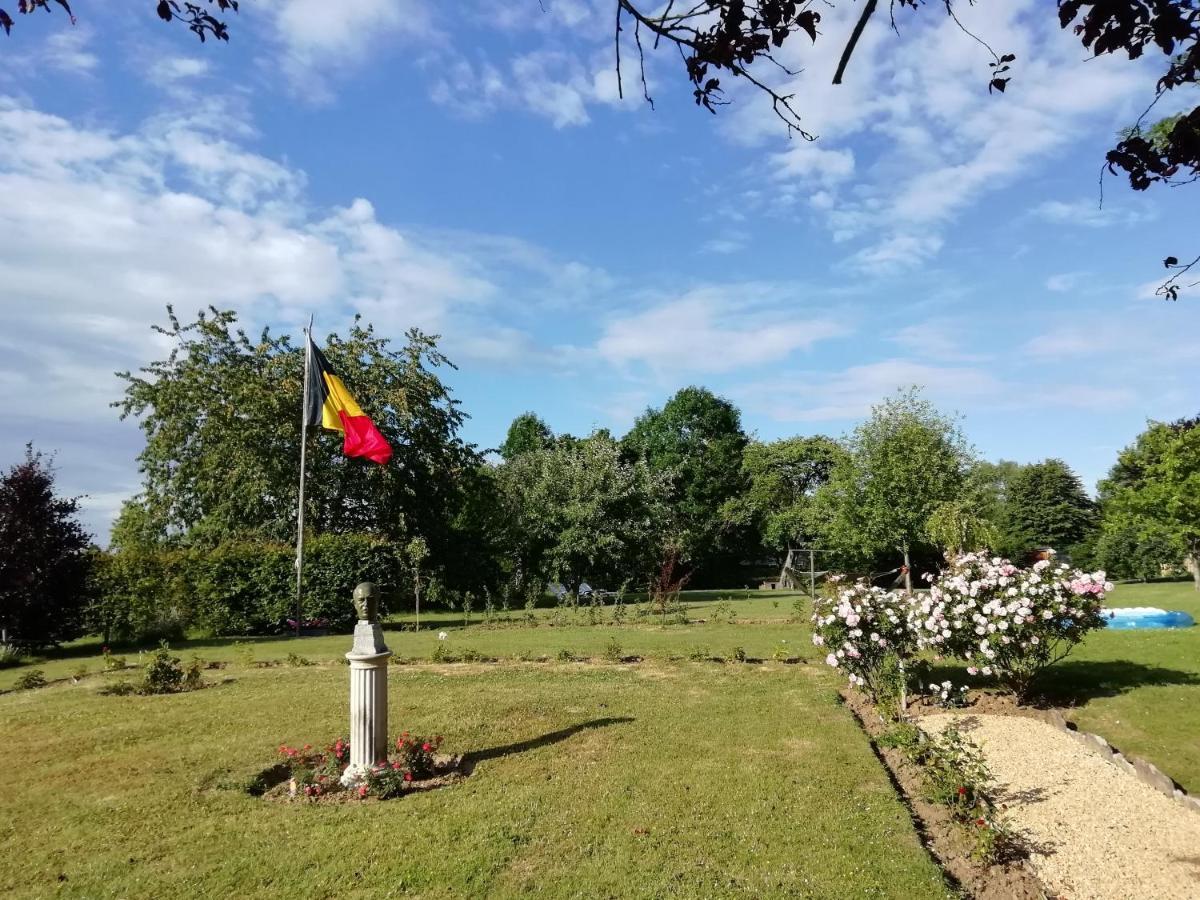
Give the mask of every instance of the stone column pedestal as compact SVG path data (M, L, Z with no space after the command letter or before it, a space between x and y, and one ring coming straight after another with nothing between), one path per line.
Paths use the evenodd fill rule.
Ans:
M388 735L388 706L387 689L388 661L392 653L384 644L382 630L378 624L360 621L355 628L353 649L345 655L350 665L350 771L357 772L386 760Z

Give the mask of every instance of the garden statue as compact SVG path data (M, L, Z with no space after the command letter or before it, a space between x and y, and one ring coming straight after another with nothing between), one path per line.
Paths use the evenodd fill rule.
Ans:
M378 620L378 588L372 583L361 583L354 589L353 600L358 617L352 649L346 656L350 666L350 765L343 776L343 781L352 782L360 780L365 769L387 760L387 667L391 651L386 647Z
M359 622L374 623L378 622L378 589L373 583L365 582L359 584L353 591L353 600Z

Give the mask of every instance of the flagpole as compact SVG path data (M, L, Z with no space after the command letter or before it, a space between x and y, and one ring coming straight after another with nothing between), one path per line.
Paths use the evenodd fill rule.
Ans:
M310 358L309 343L312 339L313 317L310 313L310 320L305 333L304 356L304 374L302 390L302 416L299 497L297 520L296 585L295 610L295 636L299 639L301 632L302 596L302 576L304 541L305 487L308 414L307 403L310 372Z

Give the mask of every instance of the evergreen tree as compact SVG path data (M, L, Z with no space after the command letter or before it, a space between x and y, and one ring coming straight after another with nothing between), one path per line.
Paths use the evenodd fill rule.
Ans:
M1058 459L1048 459L1041 462L1020 467L1007 481L1003 506L1002 547L1004 554L1017 559L1036 547L1047 546L1063 552L1083 540L1096 525L1096 506L1088 496L1079 478L1066 463Z
M25 458L0 477L0 644L31 648L49 646L78 636L82 612L87 602L91 558L88 553L90 538L77 520L78 500L54 495L54 468L28 445Z

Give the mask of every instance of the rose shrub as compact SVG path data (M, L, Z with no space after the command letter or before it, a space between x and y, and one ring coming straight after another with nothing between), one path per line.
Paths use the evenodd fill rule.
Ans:
M1103 598L1113 588L1102 571L1089 573L1044 559L1029 568L1020 568L1005 559L974 553L958 556L942 574L924 576L931 583L928 593L889 591L859 583L843 587L836 578L834 595L817 601L813 617L813 644L827 648L826 664L846 671L850 680L877 701L889 672L921 651L963 659L969 675L993 676L1025 701L1035 680L1046 668L1065 658L1086 634L1107 624L1102 612ZM942 683L940 697L951 690Z
M910 623L911 603L907 595L900 592L891 592L859 582L843 586L834 575L835 590L832 596L818 599L814 604L813 623L813 644L827 649L826 664L847 672L850 683L864 688L873 701L879 700L889 673L895 671L896 664L911 656L916 646L915 634Z
M958 556L941 575L930 577L929 595L913 599L918 646L942 654L957 656L968 663L968 674L994 676L1023 700L1027 698L1034 681L1043 670L1066 657L1088 632L1106 626L1102 611L1103 597L1112 589L1103 572L1086 573L1046 559L1022 570L1003 558L975 553Z

